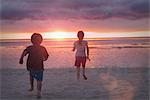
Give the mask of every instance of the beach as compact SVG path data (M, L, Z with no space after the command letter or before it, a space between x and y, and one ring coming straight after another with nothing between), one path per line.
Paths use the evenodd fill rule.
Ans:
M150 4L149 0L1 0L0 28L0 100L150 100L150 24ZM32 88L34 79L34 89Z
M72 68L64 68L60 69L48 69L44 71L44 76L42 92L42 96L41 100L148 100L149 87L148 80L149 75L148 74L149 69L147 68L113 68L109 69L103 68L91 68L87 69L87 74L88 80L84 80L81 76L81 81L77 81L76 76L76 70ZM29 87L29 79L28 72L22 69L2 69L1 71L0 69L2 82L1 85L1 100L36 100L36 87L35 85L35 89L32 93L28 91ZM36 85L36 80L35 83Z
M76 76L76 70L74 66L75 52L72 52L73 40L65 41L53 41L49 40L44 42L43 44L46 48L50 56L48 60L44 63L45 67L43 83L42 92L42 96L41 100L149 100L149 70L150 66L149 61L149 53L150 47L149 42L149 38L136 38L132 39L126 38L120 39L102 40L89 40L90 56L91 61L87 61L86 68L86 74L89 79L85 80L81 77L81 81L77 81ZM26 68L26 61L27 57L24 58L24 64L22 65L19 64L19 59L22 52L26 47L30 45L30 41L24 40L16 40L10 41L1 41L0 52L1 57L0 68L0 80L1 92L0 96L1 100L36 100L36 80L35 83L35 88L33 92L28 91L30 85L29 82L29 74Z

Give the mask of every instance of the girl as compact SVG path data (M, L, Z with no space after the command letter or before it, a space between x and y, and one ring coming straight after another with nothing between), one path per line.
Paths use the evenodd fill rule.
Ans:
M83 41L84 36L84 32L82 31L80 31L77 33L78 41L75 41L74 44L73 51L77 50L76 51L75 57L76 55L75 65L77 68L77 78L79 81L80 77L80 67L82 64L83 71L82 76L83 74L84 79L87 80L87 78L85 74L85 70L86 60L87 59L91 60L89 58L89 51L88 42L84 40Z

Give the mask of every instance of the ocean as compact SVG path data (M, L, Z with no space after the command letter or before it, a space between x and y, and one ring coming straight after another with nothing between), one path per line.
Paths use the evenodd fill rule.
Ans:
M95 39L87 39L89 45L90 51L90 57L91 61L87 61L86 67L89 68L118 67L132 68L139 67L149 67L149 55L150 45L148 36L147 38L146 38L143 37L139 38L115 38ZM58 40L46 39L45 39L41 45L45 46L49 54L50 55L48 60L44 63L46 69L51 68L70 68L74 67L75 57L75 52L72 52L73 42L74 44L75 39ZM0 44L0 48L1 62L0 68L26 68L26 59L27 57L24 58L24 64L22 65L18 64L21 54L24 49L31 44L30 40L1 40Z

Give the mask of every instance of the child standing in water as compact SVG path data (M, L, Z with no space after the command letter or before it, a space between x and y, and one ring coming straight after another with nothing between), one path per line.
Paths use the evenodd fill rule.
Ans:
M87 80L87 78L85 74L85 70L86 60L89 59L89 51L88 42L84 40L83 41L84 36L84 32L83 31L79 31L77 34L78 40L74 42L74 44L73 51L77 50L76 51L75 57L76 55L75 65L77 68L77 78L79 81L80 77L80 67L82 64L83 71L82 76L83 74L84 79Z
M31 37L31 41L33 45L28 46L23 52L20 59L19 63L22 64L23 64L23 60L24 56L26 56L28 53L27 64L27 69L29 72L30 77L30 81L31 89L30 87L29 91L33 91L34 87L34 79L38 80L37 81L37 98L41 98L41 92L42 84L43 76L44 66L43 61L46 61L47 60L49 55L48 54L47 49L46 51L45 47L41 46L41 44L43 40L42 36L38 33L34 33Z

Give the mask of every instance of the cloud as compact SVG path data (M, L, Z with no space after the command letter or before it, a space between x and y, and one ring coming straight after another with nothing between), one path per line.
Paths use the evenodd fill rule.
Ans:
M147 18L149 17L149 13L148 8L149 10L148 0L101 0L4 0L2 1L1 14L1 19L4 20L19 20L28 19L41 20L54 19L58 20L62 19L66 20L67 19L73 19L94 20L100 20L112 18L119 18L133 20L145 18Z

